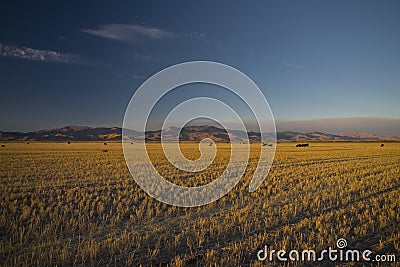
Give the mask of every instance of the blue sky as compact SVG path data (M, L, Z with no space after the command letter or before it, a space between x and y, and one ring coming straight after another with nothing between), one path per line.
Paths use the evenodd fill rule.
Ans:
M176 1L144 1L140 3L129 1L114 4L104 1L3 1L0 11L0 92L0 130L11 130L27 131L73 124L99 126L121 126L125 109L131 96L145 79L162 69L177 63L193 60L209 60L228 64L242 71L255 81L267 98L276 120L287 123L293 121L302 121L301 131L327 129L333 132L354 131L400 135L400 111L398 103L400 95L400 3L396 1L255 1L250 3L225 1L180 2ZM335 127L328 128L331 119L346 119L346 127L340 127L340 121L335 120ZM349 117L364 123L361 128L348 122ZM382 127L382 122L387 122L387 127Z

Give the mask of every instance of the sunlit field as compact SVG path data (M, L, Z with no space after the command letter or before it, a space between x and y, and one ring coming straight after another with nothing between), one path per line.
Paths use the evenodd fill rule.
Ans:
M346 238L348 247L361 250L368 249L375 253L400 255L400 143L386 143L382 148L380 143L310 143L310 147L295 147L297 143L281 143L277 145L274 163L268 176L257 191L249 193L248 188L258 157L261 144L251 144L252 152L245 175L231 192L219 200L208 205L194 208L182 208L164 204L147 195L135 182L127 168L120 143L38 143L3 143L6 147L0 147L0 266L85 265L113 265L228 266L244 266L277 265L277 260L261 262L257 259L257 252L266 245L275 250L306 249L323 250L330 246L334 247L338 238ZM190 174L177 170L166 161L159 144L148 144L149 154L158 171L173 183L190 186L206 184L217 178L225 169L230 153L229 144L217 144L217 155L213 164L197 175ZM193 160L200 156L197 144L188 143L180 145L184 155ZM301 265L305 262L288 262L293 265Z

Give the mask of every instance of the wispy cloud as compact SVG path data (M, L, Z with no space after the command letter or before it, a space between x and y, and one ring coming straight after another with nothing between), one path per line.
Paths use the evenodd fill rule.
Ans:
M130 73L125 72L121 73L116 73L115 75L118 77L122 77L127 78L127 77L131 79L138 80L146 80L147 78L145 76L133 73Z
M144 80L147 78L142 77L144 76L134 75L130 75L131 78L139 80Z
M176 36L172 33L155 27L151 27L134 24L119 24L113 23L111 24L105 24L93 29L86 28L80 30L83 32L92 35L96 36L115 40L119 41L130 42L137 42L144 39L153 39L170 38Z
M26 60L35 61L55 63L78 64L86 65L91 64L84 60L81 56L73 54L66 54L54 51L48 50L42 50L26 47L20 47L12 45L0 44L0 57L7 57L18 58Z
M305 65L304 67L303 65L291 62L282 62L282 65L288 68L299 70L305 69Z
M135 59L146 61L151 60L154 58L150 55L146 55L135 53L133 56L134 60Z
M185 33L177 34L177 36L188 39L202 39L206 37L207 36L203 33L193 32L188 32L190 33Z
M164 30L160 28L154 27L145 26L136 24L122 24L112 23L110 24L104 24L92 29L88 28L81 29L80 31L91 35L114 40L124 42L132 43L141 42L139 41L154 39L152 40L161 39L171 38L194 39L203 39L206 35L202 33L193 32L187 33L175 33Z

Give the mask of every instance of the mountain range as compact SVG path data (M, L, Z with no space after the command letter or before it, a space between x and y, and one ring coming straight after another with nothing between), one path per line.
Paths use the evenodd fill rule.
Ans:
M61 128L57 128L28 132L8 132L0 131L0 141L120 141L122 137L122 128L116 127L100 127L78 126L66 126ZM177 140L178 136L180 141L198 141L206 138L210 138L217 142L229 142L230 140L236 142L243 142L247 140L246 136L246 132L235 130L229 130L230 134L224 129L213 126L205 125L203 126L186 126L181 130L176 127L172 127L164 129L164 141L170 141ZM291 131L285 131L281 132L277 132L277 140L280 141L400 141L400 136L380 136L372 134L346 133L342 134L331 134L318 132L302 133ZM161 137L161 130L141 132L125 129L125 140L130 141L140 140L141 138L145 137L147 141L160 141ZM250 131L247 134L251 142L259 142L261 138L261 133ZM263 134L266 139L270 139L271 134Z

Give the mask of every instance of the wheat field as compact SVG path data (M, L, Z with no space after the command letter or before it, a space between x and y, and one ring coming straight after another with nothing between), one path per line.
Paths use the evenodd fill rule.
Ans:
M260 144L253 144L248 166L244 176L233 190L221 199L205 206L190 208L177 207L164 204L152 198L138 187L127 168L120 143L72 142L71 144L31 142L27 143L6 143L0 150L0 266L63 266L68 265L91 266L157 266L161 265L178 266L247 266L276 265L277 261L259 262L256 253L266 245L276 249L314 249L318 251L333 245L340 238L345 238L350 248L369 249L375 253L388 253L400 256L400 143L385 143L383 148L376 142L360 143L311 143L309 147L297 148L294 143L281 143L277 145L274 163L268 176L257 191L249 194L248 187L257 161ZM223 172L230 155L229 144L217 144L217 155L213 164L202 172L195 175L181 172L168 163L161 152L159 144L148 144L149 155L159 172L174 183L191 186L209 183ZM196 144L188 143L180 145L184 155L193 160L200 155ZM291 262L290 265L301 265L305 262Z

